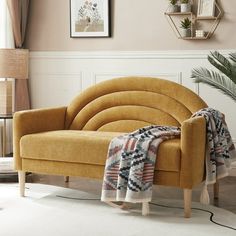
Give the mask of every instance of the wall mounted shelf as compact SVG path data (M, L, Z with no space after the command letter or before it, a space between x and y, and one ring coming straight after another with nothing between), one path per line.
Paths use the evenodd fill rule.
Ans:
M211 38L219 24L222 16L222 11L216 1L214 2L215 8L215 12L214 16L198 16L197 11L197 6L198 0L193 0L192 9L194 10L190 12L169 12L169 6L167 9L165 13L164 13L171 27L179 39L188 40L205 40ZM186 17L190 18L191 24L191 36L189 37L183 37L180 31L180 26L176 25L180 23L180 19L186 18ZM196 37L195 31L200 29L204 30L205 34L204 37ZM208 22L208 27L199 26L197 25L202 24ZM179 20L178 23L175 21Z

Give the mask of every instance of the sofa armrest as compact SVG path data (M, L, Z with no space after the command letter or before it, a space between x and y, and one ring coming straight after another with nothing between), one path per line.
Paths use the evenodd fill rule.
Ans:
M37 109L29 110L16 112L13 117L13 147L14 161L14 165L15 169L20 170L22 169L22 164L20 154L20 141L21 137L27 134L31 134L41 132L56 130L60 130L64 129L65 121L66 107L57 107L59 108Z
M204 170L205 162L205 155L206 133L206 122L204 117L195 117L187 120L182 123L181 138L181 160L180 183L180 187L192 189L193 186L202 182L204 177L205 169Z

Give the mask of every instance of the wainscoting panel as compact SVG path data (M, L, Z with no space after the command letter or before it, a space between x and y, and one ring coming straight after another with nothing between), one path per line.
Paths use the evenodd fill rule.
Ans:
M210 67L207 58L209 51L185 51L131 52L72 52L68 51L64 52L49 52L35 51L30 53L30 89L32 101L32 107L37 108L66 105L78 94L83 90L92 85L102 81L117 77L132 76L148 76L166 79L182 84L198 94L207 102L209 106L218 109L224 113L229 127L233 137L236 138L236 104L230 99L216 90L208 86L195 84L191 78L191 72L192 68L201 67ZM225 55L235 50L220 51Z
M30 84L31 98L33 108L59 106L63 106L69 103L74 96L74 95L79 93L82 89L82 73L74 74L45 74L35 74L33 79L30 80Z

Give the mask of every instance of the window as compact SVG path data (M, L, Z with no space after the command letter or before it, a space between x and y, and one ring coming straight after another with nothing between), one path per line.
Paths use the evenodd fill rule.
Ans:
M12 29L11 25L10 16L8 10L7 5L5 0L0 0L0 48L14 48L14 42ZM12 153L12 136L10 136L6 142L6 152L8 153ZM11 122L7 122L7 133L11 134L12 132L12 126ZM2 143L2 130L3 122L4 121L0 120L0 144ZM2 149L1 144L0 147L0 156L2 156ZM0 78L0 82L1 81L5 80L5 78Z
M5 0L0 0L0 48L13 48L14 46L14 42L13 37L11 24L10 20L10 16L8 10L7 5Z

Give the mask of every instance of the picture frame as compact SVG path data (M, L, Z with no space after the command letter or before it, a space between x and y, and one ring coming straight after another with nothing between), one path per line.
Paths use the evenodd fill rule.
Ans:
M70 37L73 38L80 37L84 38L89 37L110 37L110 0L70 0Z
M200 17L214 17L215 13L215 0L198 0L198 7L197 16Z

